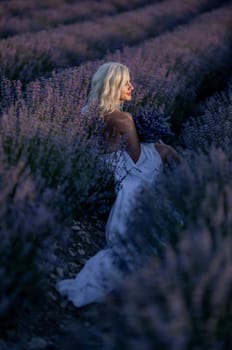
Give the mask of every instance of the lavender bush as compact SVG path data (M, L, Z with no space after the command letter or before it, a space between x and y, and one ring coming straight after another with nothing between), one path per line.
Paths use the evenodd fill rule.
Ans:
M20 81L11 81L2 76L0 76L0 115L2 115L3 111L3 110L7 109L16 102L16 100L20 98L22 95L22 85Z
M0 274L1 281L0 296L0 317L1 323L6 317L10 317L11 313L16 311L25 306L31 306L32 300L40 295L45 285L44 277L54 265L55 261L52 260L54 238L61 232L57 223L57 218L51 207L52 197L54 200L54 193L48 190L44 191L41 180L38 178L33 180L28 166L23 160L19 161L15 166L8 166L3 151L1 147L1 160L0 175L1 179L0 192L0 235L1 239L0 258L1 263Z
M133 115L136 128L139 137L142 142L150 142L154 143L159 141L163 137L173 135L170 129L168 122L169 117L165 115L164 111L164 107L157 108L157 107L150 105L144 107L140 107L137 111L137 113Z
M207 228L198 230L191 228L184 233L183 237L175 249L168 247L165 252L164 259L153 258L149 264L132 277L126 279L118 292L117 299L109 303L108 311L105 323L109 331L104 334L105 342L105 349L139 349L150 350L154 349L187 350L196 349L227 350L231 343L232 309L232 279L231 268L232 256L231 251L232 245L231 236L221 239L221 233L217 231L219 235L215 241ZM229 224L226 229L231 230Z
M185 145L188 149L197 150L199 149L207 152L208 148L213 145L218 148L224 149L224 151L228 150L230 155L232 128L232 87L231 82L225 91L216 94L208 99L202 106L202 115L196 118L193 118L188 122L184 125L183 132L183 140Z
M101 155L104 150L104 139L102 139L102 131L103 125L94 115L81 119L79 115L76 119L66 119L66 115L62 111L62 99L55 109L51 106L53 110L49 110L50 99L53 95L52 103L58 94L57 89L47 96L47 104L42 105L37 103L41 97L37 91L37 98L34 94L27 101L22 98L17 100L16 104L3 113L1 124L1 130L2 144L8 163L14 165L23 157L26 161L34 176L39 176L43 178L43 187L55 190L60 197L59 209L61 221L70 221L75 218L83 224L97 227L103 225L115 195L114 190L113 170L102 160ZM31 105L31 98L35 100Z

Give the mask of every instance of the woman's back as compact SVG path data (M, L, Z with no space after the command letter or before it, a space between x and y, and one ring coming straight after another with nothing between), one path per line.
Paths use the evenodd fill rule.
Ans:
M121 141L125 138L126 144L126 150L135 163L138 159L140 154L140 143L132 116L129 113L116 110L111 113L104 116L104 119L106 123L104 133L108 147L110 152L119 149Z

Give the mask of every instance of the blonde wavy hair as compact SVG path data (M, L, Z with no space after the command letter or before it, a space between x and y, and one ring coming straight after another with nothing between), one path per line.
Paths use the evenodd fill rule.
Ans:
M91 88L90 92L88 96L88 105L97 105L99 110L99 116L101 117L112 112L116 109L122 109L123 104L120 100L120 95L121 89L123 85L129 78L129 72L128 67L120 63L114 62L107 62L99 67L95 73L92 78L91 84Z

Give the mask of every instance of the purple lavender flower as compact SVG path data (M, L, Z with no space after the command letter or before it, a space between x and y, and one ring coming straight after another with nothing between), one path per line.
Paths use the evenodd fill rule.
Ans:
M167 120L171 117L165 115L163 107L157 107L150 105L145 105L147 106L138 108L137 112L134 116L134 120L137 131L139 137L142 142L150 142L148 143L158 142L162 137L167 136L173 135Z

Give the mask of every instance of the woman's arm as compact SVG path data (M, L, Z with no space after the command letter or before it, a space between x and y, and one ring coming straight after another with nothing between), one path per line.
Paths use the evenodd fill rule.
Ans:
M138 161L140 154L140 143L138 135L135 126L133 118L129 113L125 112L115 111L109 116L108 117L108 126L115 131L121 135L119 136L125 136L126 140L126 150L132 159L135 163Z
M183 160L181 156L176 152L174 148L173 148L169 145L162 143L156 143L154 144L156 149L159 153L163 162L165 163L166 162L173 159L174 160L178 163L181 163Z

